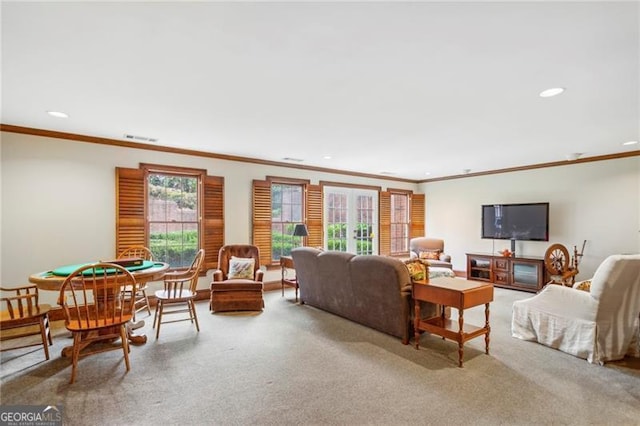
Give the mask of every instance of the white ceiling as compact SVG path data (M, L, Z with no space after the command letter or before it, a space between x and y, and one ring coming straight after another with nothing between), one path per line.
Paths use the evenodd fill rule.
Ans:
M251 2L20 2L2 2L2 123L123 140L125 134L157 138L160 145L281 162L286 157L304 160L298 164L374 174L391 171L395 177L420 180L513 167L565 160L570 153L582 153L582 158L638 150L639 146L622 146L623 142L640 139L640 91L639 40L640 2L616 2ZM550 87L566 87L564 95L540 99L538 93ZM67 112L69 119L50 118L48 110Z

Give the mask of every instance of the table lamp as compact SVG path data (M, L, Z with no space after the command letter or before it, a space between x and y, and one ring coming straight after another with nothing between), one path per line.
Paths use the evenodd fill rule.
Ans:
M308 232L307 228L305 224L296 224L294 229L293 236L301 237L300 240L301 244L300 244L302 247L302 239L307 236L308 236Z

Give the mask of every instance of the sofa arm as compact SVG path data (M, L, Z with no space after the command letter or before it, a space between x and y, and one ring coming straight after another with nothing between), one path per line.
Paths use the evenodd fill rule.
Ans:
M257 270L255 273L255 281L259 282L263 282L264 274L265 273L261 270Z
M220 282L218 281L223 281L223 272L220 270L215 270L213 274L213 281Z
M442 261L446 262L451 263L451 256L447 254L443 253L441 253L440 256L440 261Z

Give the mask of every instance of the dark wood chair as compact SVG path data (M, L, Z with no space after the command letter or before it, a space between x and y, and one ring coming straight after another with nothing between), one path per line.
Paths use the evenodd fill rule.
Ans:
M147 282L143 283L138 283L137 290L133 296L135 299L135 307L133 321L135 322L137 313L145 309L149 315L151 315L151 311L147 293L148 287ZM153 260L153 255L150 249L144 246L131 246L123 251L118 257L118 259L133 258L139 258L151 261Z
M263 278L264 274L260 267L259 251L258 247L251 245L226 245L219 250L218 269L214 272L211 288L210 310L215 312L234 311L260 311L264 308L263 291Z
M166 323L184 321L188 320L195 324L197 330L199 333L199 327L195 305L195 301L197 294L196 290L199 276L203 264L205 253L205 249L200 249L197 253L189 269L185 271L167 272L164 277L164 288L155 292L157 303L153 325L156 330L156 340L159 336L161 323ZM164 315L183 314L188 313L188 316L181 315L180 318L168 321L163 321Z
M65 319L65 327L73 334L72 369L70 383L74 383L76 376L79 358L90 355L110 350L122 349L126 367L126 371L130 371L129 349L126 326L128 322L132 320L134 309L134 298L130 297L129 291L136 292L136 281L132 274L123 267L115 264L107 263L96 263L79 267L65 279L60 290L59 303L63 308ZM110 344L119 338L120 345ZM98 342L108 342L109 344L94 345Z
M2 351L38 345L42 345L45 355L46 360L50 359L48 346L53 344L49 326L49 320L48 313L52 307L48 304L39 304L39 295L37 286L33 285L13 288L8 288L0 287L1 298L0 303L5 309L0 312L0 341L22 338L34 335L39 335L42 340L38 342L21 344L7 348L2 347Z

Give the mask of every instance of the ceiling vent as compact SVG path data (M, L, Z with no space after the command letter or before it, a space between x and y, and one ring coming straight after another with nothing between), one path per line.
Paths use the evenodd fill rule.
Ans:
M142 136L133 135L129 134L125 134L124 137L128 140L133 140L141 142L151 142L153 143L158 141L158 139L157 138L153 138Z

